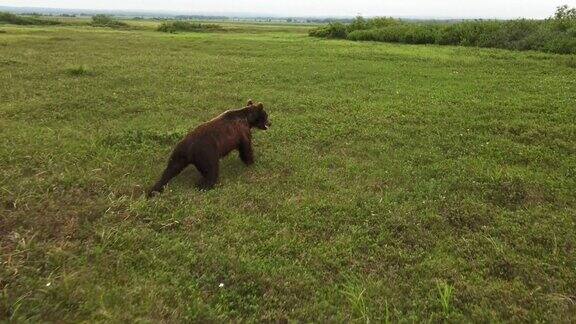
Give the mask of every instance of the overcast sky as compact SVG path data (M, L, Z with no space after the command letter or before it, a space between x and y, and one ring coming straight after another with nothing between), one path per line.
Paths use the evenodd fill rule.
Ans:
M0 6L40 7L82 9L115 9L165 11L170 11L192 13L242 13L267 14L285 16L353 16L359 14L366 16L455 17L512 18L518 17L535 18L543 18L552 15L558 5L567 4L576 8L576 0L0 0Z

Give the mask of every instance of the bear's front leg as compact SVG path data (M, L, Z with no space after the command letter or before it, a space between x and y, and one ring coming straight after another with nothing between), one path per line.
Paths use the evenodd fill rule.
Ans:
M246 165L250 165L254 163L254 159L252 145L250 137L242 140L239 146L239 154L241 159Z
M213 188L218 181L219 173L219 162L218 157L214 159L209 159L200 161L195 164L199 172L202 174L203 178L198 184L198 187L201 189L208 190Z

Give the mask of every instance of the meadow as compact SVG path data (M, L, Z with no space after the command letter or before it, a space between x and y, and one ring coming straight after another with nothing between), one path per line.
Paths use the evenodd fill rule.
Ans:
M576 67L574 56L450 46L393 44L312 38L306 26L222 23L223 31L195 33L161 33L154 22L127 22L138 28L114 29L85 25L29 26L0 25L0 321L29 322L213 321L422 322L576 322ZM202 193L193 186L199 175L191 168L180 174L160 197L148 201L141 195L159 176L174 144L190 129L227 109L242 107L248 98L264 102L273 124L270 130L254 132L255 164L246 168L234 153L222 161L220 182L214 190Z

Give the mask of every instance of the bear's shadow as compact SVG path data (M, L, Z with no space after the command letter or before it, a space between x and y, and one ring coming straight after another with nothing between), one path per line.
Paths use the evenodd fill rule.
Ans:
M218 182L214 188L218 188L223 183L235 181L248 171L249 166L246 166L236 155L232 155L220 160L220 168ZM200 190L197 186L202 177L194 165L190 165L173 179L170 185L173 188L179 188L179 190Z

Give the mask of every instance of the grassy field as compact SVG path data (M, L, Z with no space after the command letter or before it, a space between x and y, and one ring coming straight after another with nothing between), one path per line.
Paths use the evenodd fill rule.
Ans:
M576 322L576 70L573 56L469 48L383 44L324 40L308 37L306 27L251 25L224 26L228 32L163 34L141 22L143 29L117 30L85 26L43 27L0 26L0 320L76 322L80 321L289 320L308 321L409 322L512 321ZM215 190L200 193L193 186L199 175L193 169L185 170L158 199L145 200L141 194L157 179L174 144L191 128L230 108L241 107L249 97L265 103L273 124L269 132L255 132L256 165L246 168L234 153L222 162L221 181Z

